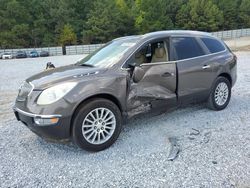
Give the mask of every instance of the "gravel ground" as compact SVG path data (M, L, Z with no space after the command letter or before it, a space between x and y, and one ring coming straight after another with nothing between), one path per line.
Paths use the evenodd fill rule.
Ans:
M46 62L51 61L57 66L71 63L77 60L82 56L67 56L32 59L14 60L0 60L0 67L0 168L0 187L132 187L250 187L250 80L250 52L238 52L238 80L232 92L232 99L227 109L217 112L206 109L203 104L177 110L157 116L151 117L137 118L125 125L117 142L109 149L96 153L82 151L72 144L53 143L45 141L34 134L21 123L16 121L12 112L11 107L16 96L18 87L24 79L44 69ZM169 138L177 139L177 143L181 149L178 157L173 161L168 160L170 148Z

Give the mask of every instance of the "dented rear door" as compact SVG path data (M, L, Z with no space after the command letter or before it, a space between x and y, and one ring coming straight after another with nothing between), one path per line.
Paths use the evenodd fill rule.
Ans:
M140 80L136 82L131 78L131 82L128 97L128 108L131 110L129 115L133 116L139 113L148 111L152 109L166 109L166 110L176 104L176 66L175 62L162 62L160 63L142 64L140 67L141 71L143 74Z

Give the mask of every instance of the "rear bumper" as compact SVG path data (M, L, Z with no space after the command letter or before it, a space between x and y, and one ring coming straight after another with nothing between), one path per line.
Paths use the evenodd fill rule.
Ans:
M42 137L55 140L62 140L69 139L70 137L69 126L70 128L70 118L68 117L64 117L58 114L50 115L43 115L35 114L28 112L26 112L16 107L12 107L17 120L22 122L25 125L33 132L39 136ZM59 119L57 123L49 125L39 125L35 122L35 118L49 119L50 118L57 118Z

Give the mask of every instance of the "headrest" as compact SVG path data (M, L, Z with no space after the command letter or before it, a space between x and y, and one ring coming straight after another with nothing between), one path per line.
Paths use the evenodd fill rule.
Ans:
M155 51L155 56L158 58L163 58L165 55L165 51L163 47L159 47L161 48L156 48Z
M135 58L138 59L142 57L143 55L141 51L139 51L139 52L135 54Z

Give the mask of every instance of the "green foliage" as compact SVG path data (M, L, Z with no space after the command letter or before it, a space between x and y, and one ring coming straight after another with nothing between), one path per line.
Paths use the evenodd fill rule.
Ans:
M177 25L180 28L196 30L209 31L214 31L218 30L223 23L223 13L218 8L215 4L213 4L211 0L189 0L187 4L182 5L181 9L178 12L176 19Z
M240 24L241 22L240 27L250 27L250 0L242 0L242 2L240 6L240 12L239 16L240 22Z
M173 24L166 11L167 9L167 5L165 0L153 0L155 1L149 0L136 0L136 10L137 14L136 15L135 26L139 33L143 33L155 31L160 30L165 30L173 28Z
M106 42L116 37L132 34L134 20L130 13L130 9L128 8L128 4L123 0L119 0L115 1L111 0L96 0L93 6L94 8L89 12L87 21L85 24L86 28L83 32L83 39L84 43L95 43Z
M62 45L66 45L78 43L101 43L106 42L114 38L129 35L140 34L154 31L172 29L188 29L210 31L233 29L250 27L250 0L153 0L62 0L1 0L0 19L0 48L7 48L32 47Z
M239 4L240 0L213 0L214 3L217 4L218 8L223 12L224 21L222 25L223 30L228 30L237 28L239 23L238 22L238 13L237 9L239 6Z
M114 15L116 14L117 10L115 6L115 4L112 0L108 0L100 1L102 0L97 0L94 4L94 8L92 9L88 15L88 18L85 24L86 24L86 28L83 32L83 40L88 43L91 42L98 43L102 41L105 41L110 40L115 33L116 29L115 20L116 22ZM112 14L109 13L112 12Z
M60 34L59 40L59 44L63 46L69 45L76 44L76 40L77 40L76 34L75 34L73 29L71 25L67 24L63 27L63 28Z

